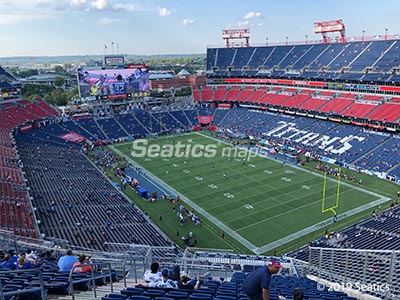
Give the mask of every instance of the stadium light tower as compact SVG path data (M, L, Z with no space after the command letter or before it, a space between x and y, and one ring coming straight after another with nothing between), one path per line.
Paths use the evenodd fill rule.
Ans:
M340 34L340 42L346 42L346 39L345 26L342 20L340 19L338 20L325 21L319 22L315 22L314 25L314 33L321 33L323 38L321 43L330 43L330 39L327 35L327 33L335 32L339 32Z
M267 37L266 37L266 46L268 46L268 42L269 38Z
M387 40L388 36L388 28L385 28L385 35L384 39Z
M288 44L288 36L285 37L286 41L286 47Z
M305 35L305 44L309 43L308 42L308 35Z
M366 41L365 40L365 30L362 30L362 42Z
M230 40L233 39L245 39L245 43L246 47L250 47L249 41L250 37L250 30L248 29L229 29L227 30L223 30L222 33L222 37L225 41L226 39L226 48L227 48L231 47Z

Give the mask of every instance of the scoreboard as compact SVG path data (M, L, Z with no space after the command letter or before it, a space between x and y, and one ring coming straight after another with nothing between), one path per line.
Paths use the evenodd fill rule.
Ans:
M115 68L106 67L102 68L90 68L90 67L78 69L79 92L82 98L93 97L104 99L127 98L134 97L147 96L150 89L149 74L147 66L144 64L130 64L123 67L119 66Z

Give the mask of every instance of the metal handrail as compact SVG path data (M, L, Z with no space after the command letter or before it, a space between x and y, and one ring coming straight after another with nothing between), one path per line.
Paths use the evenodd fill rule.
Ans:
M95 280L98 279L104 279L108 277L110 281L110 289L112 293L113 291L112 272L111 265L110 263L100 262L93 262L95 263L81 264L73 267L70 272L68 281L69 283L69 290L72 297L72 300L75 300L75 291L73 285L77 283L86 282L89 280L92 282L93 292L94 297L97 297L96 286ZM90 271L91 276L90 278L74 279L73 276L75 274L87 274L88 272L84 273L76 272L74 272L74 270L83 266L91 266L91 273ZM97 273L95 271L96 268L102 266L107 266L110 273ZM101 271L103 272L103 268L101 268Z
M0 280L0 300L6 300L5 296L10 296L27 293L35 292L40 291L41 297L42 300L46 300L47 298L47 294L45 291L43 283L42 274L40 268L33 268L35 269L15 270L1 270L0 274L24 274L31 273L35 274L39 277L40 287L31 287L13 291L5 292L3 290L3 285Z

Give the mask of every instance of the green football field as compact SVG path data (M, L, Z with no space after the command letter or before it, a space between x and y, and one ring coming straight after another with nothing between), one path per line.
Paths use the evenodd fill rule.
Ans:
M291 164L268 158L253 155L246 149L232 148L226 143L199 133L192 133L185 135L160 137L147 140L147 145L131 142L113 146L134 163L141 166L149 176L158 181L159 185L171 189L179 194L184 201L204 218L232 237L252 252L260 254L280 246L304 235L317 231L321 231L333 221L333 211L322 212L322 207L328 208L336 206L338 200L338 207L334 209L337 214L338 223L361 211L369 209L385 202L388 198L366 190L361 186L354 185L329 177L325 180L323 174L299 168ZM207 153L202 155L200 150ZM163 157L157 156L158 152Z

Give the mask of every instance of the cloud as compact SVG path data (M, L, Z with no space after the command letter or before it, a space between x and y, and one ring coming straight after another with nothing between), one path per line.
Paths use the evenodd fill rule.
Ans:
M133 4L127 4L105 0L90 0L92 1L84 0L69 0L69 4L71 9L78 10L86 10L91 11L89 10L100 11L123 11L132 12L137 10L138 6Z
M248 20L256 18L262 17L261 13L259 12L250 12L246 14L243 18L246 20Z
M145 10L145 7L139 4L128 4L121 0L0 0L0 11L7 10L9 12L21 13L30 12L34 13L48 11L46 12L73 11L124 11L131 12L139 10Z
M55 16L42 14L40 15L16 14L8 15L10 14L0 14L0 25L10 25L27 22L28 21L39 21L44 19L48 19L55 18Z
M182 25L185 26L187 26L193 24L195 21L192 19L186 19L186 18L182 21Z
M119 3L115 3L111 5L113 10L121 11L125 11L132 12L136 10L137 8L137 6L132 4L125 4Z
M73 6L81 6L86 5L87 1L88 0L70 0L70 5Z
M163 17L167 16L171 14L171 11L164 7L158 7L159 16Z
M240 21L236 23L236 26L240 28L246 27L249 28L254 27L258 27L263 25L258 19L263 17L261 13L259 12L251 12L253 11L249 12L243 17L243 21Z
M145 6L138 4L125 3L121 0L0 0L0 25L9 25L26 22L35 21L39 21L43 19L59 18L69 12L99 12L97 11L112 12L121 11L130 12L146 10ZM113 20L99 20L99 24L104 24ZM170 12L166 9L167 16ZM4 14L5 10L8 14Z
M243 22L239 22L235 25L237 25L237 27L248 27L249 25L249 21L241 21Z
M107 0L95 0L90 2L90 7L96 10L103 10L107 8L108 7L108 3Z
M98 21L97 24L100 25L107 25L115 23L124 23L124 20L115 18L104 17Z

